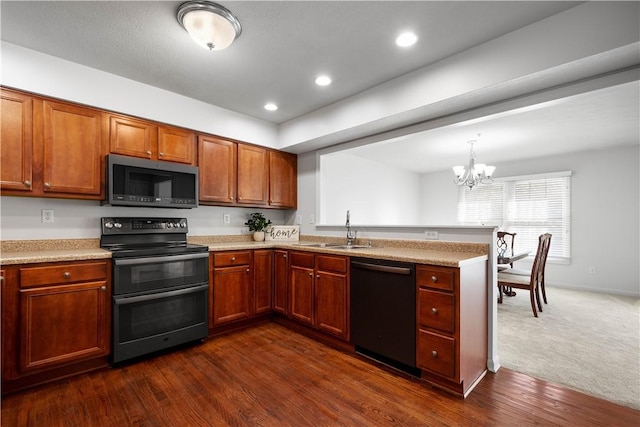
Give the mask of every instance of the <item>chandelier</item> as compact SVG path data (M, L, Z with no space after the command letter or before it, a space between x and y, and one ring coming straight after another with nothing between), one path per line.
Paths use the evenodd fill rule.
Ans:
M459 186L465 186L472 190L474 186L481 184L489 184L493 183L492 175L495 170L495 166L488 166L484 164L475 164L476 155L473 148L475 141L477 140L472 140L468 141L470 145L469 164L467 169L463 166L454 166L453 169L456 177L454 183Z

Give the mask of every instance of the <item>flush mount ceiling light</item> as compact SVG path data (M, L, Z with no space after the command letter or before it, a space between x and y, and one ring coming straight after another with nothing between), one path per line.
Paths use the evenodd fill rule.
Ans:
M456 176L454 183L459 186L465 186L472 190L474 186L481 184L489 184L493 183L492 175L495 170L495 166L488 166L484 164L475 164L476 155L473 149L473 146L478 140L471 140L467 142L470 144L469 164L467 169L465 170L464 166L454 166L453 170Z
M177 11L177 18L179 22L197 44L212 51L226 49L241 33L242 29L239 21L229 10L218 4L207 1L189 1L180 5Z

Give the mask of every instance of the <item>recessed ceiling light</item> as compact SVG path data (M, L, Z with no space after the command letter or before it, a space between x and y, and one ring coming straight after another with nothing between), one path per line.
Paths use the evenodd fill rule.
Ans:
M411 32L407 32L400 34L396 39L396 44L401 47L407 47L411 46L417 42L418 38L418 37L415 33Z
M275 111L279 108L278 107L276 104L272 103L268 103L264 105L264 108L269 111Z
M325 86L330 85L332 81L330 77L325 75L320 75L315 79L315 83L320 86Z

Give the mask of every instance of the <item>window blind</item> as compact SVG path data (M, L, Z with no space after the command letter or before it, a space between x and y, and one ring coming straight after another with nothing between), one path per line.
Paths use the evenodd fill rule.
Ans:
M458 223L469 225L486 224L484 225L497 224L502 230L517 233L515 244L516 250L528 250L535 254L540 234L549 233L553 235L549 252L549 259L568 262L570 258L570 214L571 172L560 172L560 173L536 175L531 176L503 178L490 185L477 187L472 190L463 187L459 189Z

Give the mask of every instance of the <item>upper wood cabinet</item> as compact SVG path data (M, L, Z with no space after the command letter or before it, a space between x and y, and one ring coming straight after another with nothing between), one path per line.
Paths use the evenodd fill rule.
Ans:
M289 153L277 151L269 151L269 205L273 207L288 208L296 209L297 205L297 156Z
M99 199L104 198L104 157L106 153L104 121L101 111L65 102L31 96L3 89L2 94L2 128L1 153L2 178L1 187L5 195L26 195L44 197Z
M198 135L198 162L200 178L199 187L199 199L201 204L244 206L254 206L268 208L297 208L297 159L296 155L241 143L209 135Z
M207 202L230 205L235 204L236 184L237 144L234 142L211 136L200 135L198 138L199 180L199 197L200 203Z
M0 116L1 123L0 134L1 141L0 148L0 185L3 190L32 191L33 175L32 161L33 149L32 131L33 127L33 101L32 97L18 92L2 89L1 93Z
M237 177L237 203L244 205L267 205L267 201L269 181L269 173L268 152L265 148L238 143L238 154Z
M152 122L129 117L111 114L109 118L109 145L111 153L144 158L190 164L195 164L195 134L190 131L178 128L160 125Z

